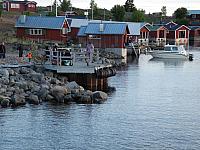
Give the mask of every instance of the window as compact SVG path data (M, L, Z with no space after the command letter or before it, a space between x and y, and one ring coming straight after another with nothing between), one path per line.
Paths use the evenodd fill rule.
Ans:
M42 29L29 29L29 34L32 35L43 35Z
M184 29L183 31L179 31L179 38L185 38L186 36L186 31Z
M18 8L16 9L20 8L20 5L18 4L11 3L11 8Z
M89 35L89 38L92 39L101 39L100 35Z
M196 18L196 14L193 14L192 17L194 20Z
M3 3L3 8L6 8L7 5L5 4L7 3Z

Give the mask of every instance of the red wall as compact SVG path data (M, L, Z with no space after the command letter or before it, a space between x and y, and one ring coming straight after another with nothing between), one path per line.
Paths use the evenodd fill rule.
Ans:
M6 2L6 7L8 7L3 9L7 11L19 12L28 11L32 12L36 12L36 8L37 10L36 5L35 3L31 3L29 4L34 4L35 5L34 9L33 7L29 8L28 5L24 5L27 3L19 3L20 7L19 5L19 8L11 8L11 3L13 2L8 2L10 3ZM19 4L15 2L15 3L12 4Z
M31 35L27 34L24 28L17 28L17 37L20 38L24 38L37 39L57 41L60 41L66 43L67 39L67 36L63 35L62 36L62 32L63 31L54 29L48 30L46 28L46 33L44 32L43 31L44 35Z
M188 36L189 30L184 26L180 27L177 31L176 29L176 39L178 39L179 31L182 30L186 30L186 38L188 38Z
M79 31L79 28L71 28L71 32L68 33L69 37L69 39L77 39L78 38L77 35Z

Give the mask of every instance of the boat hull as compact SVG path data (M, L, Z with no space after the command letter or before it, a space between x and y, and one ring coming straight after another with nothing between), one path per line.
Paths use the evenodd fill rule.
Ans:
M179 53L165 52L156 52L152 51L154 52L149 52L152 57L155 58L171 59L188 59L188 55L183 54Z

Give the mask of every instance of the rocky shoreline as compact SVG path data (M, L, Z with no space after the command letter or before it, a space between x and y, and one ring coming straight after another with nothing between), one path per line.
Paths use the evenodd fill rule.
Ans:
M34 66L30 67L8 68L0 68L0 108L11 107L15 107L25 105L28 103L37 105L46 102L67 103L65 104L74 103L82 104L103 103L107 99L107 95L105 92L99 91L92 92L92 91L84 89L82 86L78 85L75 81L71 82L66 81L66 77L60 78L59 79L54 77L53 73L45 71L42 66Z

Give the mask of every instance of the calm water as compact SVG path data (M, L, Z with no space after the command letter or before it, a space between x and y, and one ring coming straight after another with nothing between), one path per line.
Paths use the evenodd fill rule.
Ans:
M98 105L60 105L54 106L48 103L38 106L28 106L15 109L0 109L0 150L8 149L11 150L25 149L44 150L49 149L58 150L62 149L83 150L100 150L98 149L110 150L153 149L151 150L162 149L193 149L200 150L200 52L194 52L195 59L193 62L185 61L168 61L150 60L151 56L146 55L142 55L137 63L133 61L129 63L128 67L119 72L116 76L109 79L109 85L115 87L116 91L109 94L109 99L104 104Z

